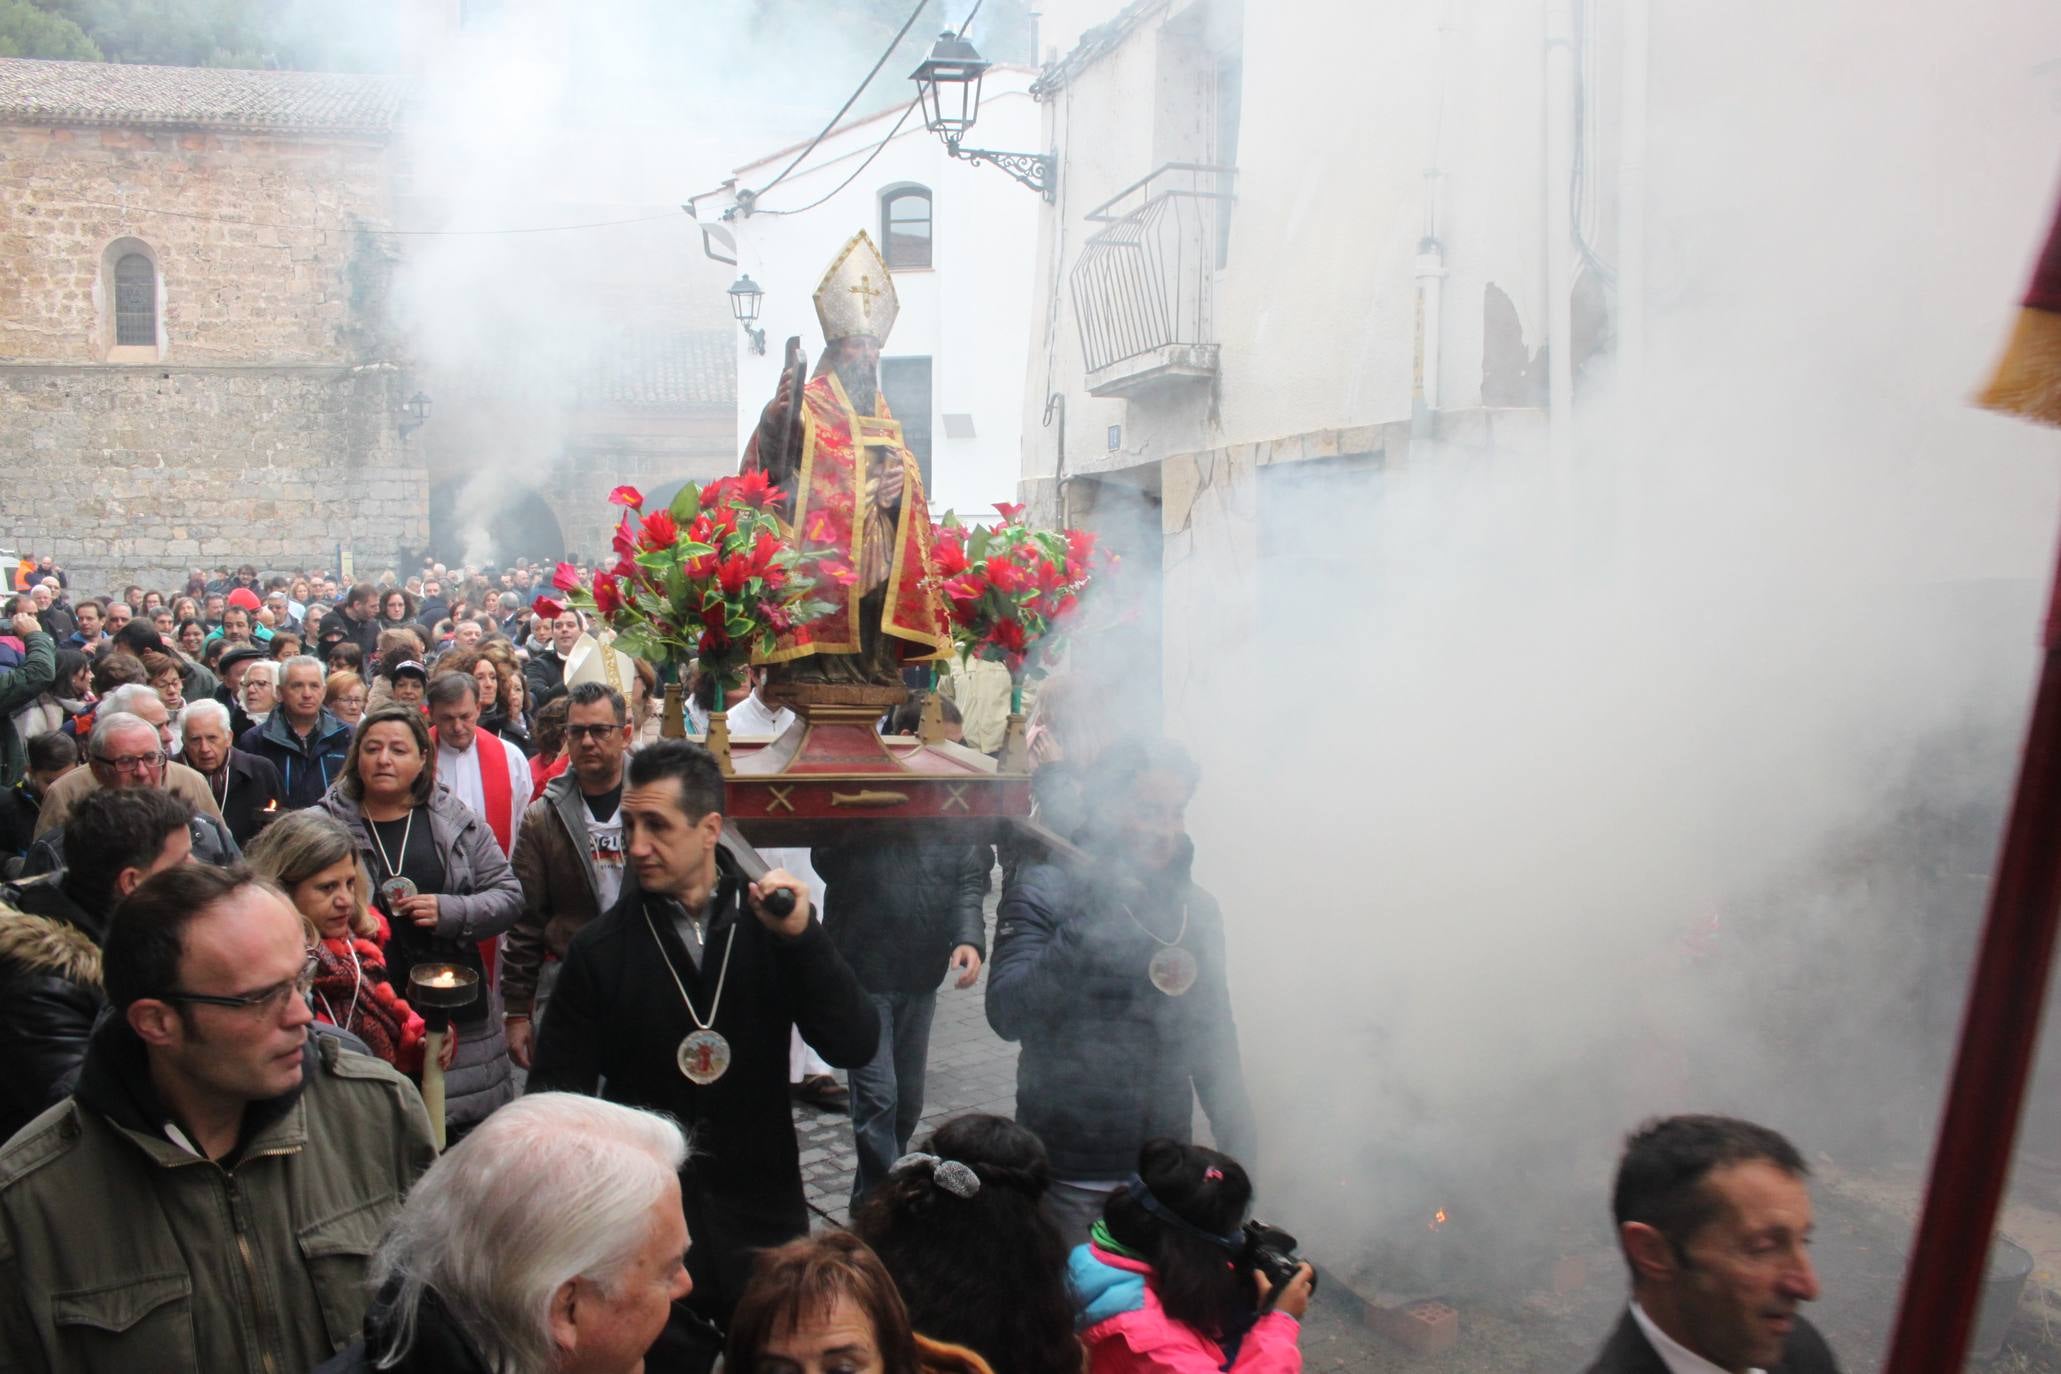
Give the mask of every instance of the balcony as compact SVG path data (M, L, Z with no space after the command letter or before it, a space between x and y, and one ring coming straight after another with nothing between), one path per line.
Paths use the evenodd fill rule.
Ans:
M1213 333L1212 302L1219 239L1232 198L1233 167L1168 162L1087 214L1086 221L1103 226L1088 239L1069 277L1090 393L1099 397L1131 397L1150 391L1212 381L1218 373L1218 347Z

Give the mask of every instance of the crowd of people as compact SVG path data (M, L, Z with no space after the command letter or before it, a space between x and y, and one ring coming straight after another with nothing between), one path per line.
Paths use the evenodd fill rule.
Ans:
M0 845L10 868L0 929L0 1370L622 1372L1038 1374L1297 1370L1314 1269L1263 1263L1248 1227L1262 1142L1240 1065L1220 909L1192 879L1185 811L1201 780L1189 755L1168 742L1094 739L1060 683L1044 694L1032 732L1039 817L1079 847L1070 854L908 838L769 852L772 871L750 881L723 849L724 774L693 740L659 737L657 678L543 593L535 569L424 568L376 583L197 569L180 591L76 597L49 560L24 560L0 653ZM1829 1371L1831 1354L1796 1309L1816 1296L1805 1161L1773 1131L1720 1117L1653 1122L1628 1141L1613 1200L1634 1294L1595 1371ZM963 1115L917 1141L937 991L982 979L989 1024L1020 1048L1015 1116ZM790 1105L798 1093L849 1111L857 1162L848 1227L812 1231ZM945 716L967 748L1000 749L994 682L962 668ZM409 974L425 963L470 971L481 993L433 1037ZM792 720L752 675L732 685L732 733L776 735ZM445 1087L436 1124L418 1088L433 1070ZM913 734L919 701L881 722ZM1215 1149L1191 1139L1199 1102ZM984 909L999 871L993 942ZM700 726L715 683L686 712Z

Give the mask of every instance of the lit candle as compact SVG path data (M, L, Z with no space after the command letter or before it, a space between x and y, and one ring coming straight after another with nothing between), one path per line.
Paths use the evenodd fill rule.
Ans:
M440 988L454 988L458 983L458 978L454 971L446 969L440 971L431 977L428 981L429 986Z

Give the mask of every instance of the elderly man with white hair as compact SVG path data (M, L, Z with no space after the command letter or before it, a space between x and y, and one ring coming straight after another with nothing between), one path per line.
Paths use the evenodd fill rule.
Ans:
M147 684L133 683L116 688L96 703L95 728L110 715L119 714L143 721L155 732L163 759L109 782L116 775L94 761L90 739L85 750L88 767L76 769L47 790L37 821L38 834L62 825L72 805L87 793L102 786L140 785L147 770L151 784L160 786L187 801L200 813L219 817L220 809L201 774L170 757L178 740L171 723L171 714L158 693ZM112 757L139 758L148 751L139 749Z
M38 824L50 814L50 799L73 777L90 776L95 786L83 790L157 787L185 797L185 792L167 785L167 769L182 767L167 760L160 726L138 713L103 708L96 712L95 724L87 745L87 768L74 770L49 791ZM210 792L208 813L196 813L190 825L194 861L224 866L239 860L242 851L214 807ZM65 866L64 826L43 826L24 860L23 876L57 871ZM135 684L109 694L109 702L121 697L139 707L156 702L159 719L164 719L164 708L149 687ZM124 696L134 690L145 692L149 700Z
M269 820L279 814L286 803L286 789L279 770L269 759L233 746L229 709L218 701L208 699L189 703L182 717L183 761L202 776L221 811L224 822L239 846L247 846Z
M683 1261L688 1245L677 1176L688 1154L683 1131L666 1116L575 1094L546 1092L523 1097L499 1109L441 1159L414 1185L372 1259L366 1282L375 1294L361 1340L318 1368L315 1374L366 1374L381 1368L408 1374L634 1374L665 1326L673 1303L692 1289Z

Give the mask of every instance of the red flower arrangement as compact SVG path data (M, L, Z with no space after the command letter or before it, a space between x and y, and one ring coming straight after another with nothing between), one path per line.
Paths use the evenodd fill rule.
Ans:
M1023 506L998 502L999 526L968 528L949 512L935 531L934 554L962 662L977 657L1003 662L1017 681L1062 642L1064 623L1072 616L1094 577L1095 535L1083 530L1033 530L1023 521Z
M782 496L761 471L699 485L685 484L668 507L645 513L642 494L633 486L616 487L609 502L626 508L613 536L614 565L596 571L588 587L569 564L560 564L553 582L573 604L596 615L616 632L615 648L665 668L695 656L721 679L754 653L771 652L779 637L832 611L831 604L812 598L820 579L849 581L850 571L817 559L808 563L792 548L772 507Z

